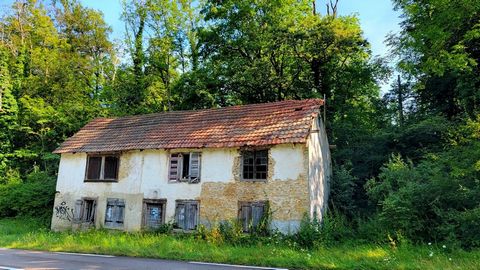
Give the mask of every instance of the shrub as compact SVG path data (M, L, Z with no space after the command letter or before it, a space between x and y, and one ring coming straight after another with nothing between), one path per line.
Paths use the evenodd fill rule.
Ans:
M153 231L159 234L168 234L172 233L174 226L174 221L169 221L169 222L162 224L157 228Z
M385 165L377 179L372 179L367 183L366 188L371 199L379 205L379 218L385 230L392 234L401 232L409 239L426 242L447 241L452 245L459 244L467 248L480 246L480 213L478 199L480 195L480 141L474 137L471 139L465 139L441 152L428 155L416 166L398 156L393 156L389 162Z
M319 245L329 245L339 243L354 238L353 224L348 222L346 217L335 210L333 210L325 214L321 223L315 216L311 220L308 215L304 215L300 225L299 231L294 236L294 240L300 247L307 248L313 248Z
M41 218L47 222L51 217L55 192L55 179L44 172L33 172L29 174L24 182L15 182L0 186L0 216L3 217L28 216Z

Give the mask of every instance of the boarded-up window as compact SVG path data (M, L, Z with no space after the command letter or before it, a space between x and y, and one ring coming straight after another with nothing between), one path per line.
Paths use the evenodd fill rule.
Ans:
M96 200L94 199L90 199L84 198L86 199L81 199L76 201L74 211L74 222L78 223L82 223L95 224L96 204Z
M113 228L118 227L123 227L124 222L125 206L125 201L122 199L113 199L109 198L108 200L107 198L107 203L105 215L105 226Z
M176 201L175 219L175 223L176 227L185 230L194 230L197 228L198 222L199 209L199 205L198 201Z
M243 228L244 232L251 232L251 230L256 228L260 225L264 218L268 210L268 203L263 201L264 202L239 202L239 211L238 218Z
M192 152L190 153L173 153L170 155L169 174L169 181L179 182L183 182L196 183L200 182L200 161L201 157L200 153L196 152Z
M164 224L166 200L154 200L146 199L144 200L143 211L143 224L145 228L150 229L155 229L160 227L160 225Z
M245 180L266 180L268 172L268 150L248 150L242 151L242 178Z
M117 181L118 177L119 157L115 155L89 155L87 159L87 164L86 181Z

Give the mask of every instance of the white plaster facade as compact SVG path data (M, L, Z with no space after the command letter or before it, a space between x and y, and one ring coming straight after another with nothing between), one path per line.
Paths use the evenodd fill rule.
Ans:
M61 205L70 209L75 208L75 201L84 197L97 198L95 221L96 227L103 227L104 223L107 198L125 199L125 212L123 229L129 231L137 231L142 229L142 211L143 199L166 199L166 209L165 215L166 221L173 219L175 212L175 201L188 199L193 200L199 199L204 183L234 183L235 160L239 155L239 148L205 148L203 149L146 150L138 150L122 152L120 156L120 162L117 182L84 182L87 160L87 153L65 153L61 155L58 175L52 224L52 230L63 230L72 228L72 222L66 218L61 218L57 208ZM269 148L269 155L273 161L268 169L272 176L270 180L273 184L277 181L295 181L302 178L308 177L308 186L305 187L310 206L310 215L317 214L320 219L327 203L331 173L328 143L321 119L313 120L312 130L306 144L286 144L274 145ZM174 152L187 152L190 151L201 152L201 183L193 184L168 181L169 155ZM298 227L301 220L275 220L275 215L271 225L286 233L294 232ZM291 195L286 192L285 197Z

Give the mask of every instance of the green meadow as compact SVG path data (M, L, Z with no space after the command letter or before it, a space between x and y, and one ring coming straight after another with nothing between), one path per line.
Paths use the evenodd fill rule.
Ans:
M53 251L91 253L191 261L197 261L277 267L293 269L480 269L480 250L465 251L440 245L418 245L404 244L396 246L359 243L343 243L338 245L320 246L310 249L303 249L285 241L279 241L266 239L252 243L237 245L212 241L208 239L201 239L197 234L187 234L131 233L103 230L94 230L82 232L52 232L41 223L34 219L2 219L0 223L0 246L6 248Z

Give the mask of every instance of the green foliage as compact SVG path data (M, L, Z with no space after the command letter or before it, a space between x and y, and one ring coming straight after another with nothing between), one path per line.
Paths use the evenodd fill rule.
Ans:
M174 223L173 221L169 221L171 222L164 223L159 226L159 227L154 230L156 233L163 234L169 234L173 231L174 227Z
M394 0L396 8L401 10L404 15L403 28L401 34L391 37L390 41L396 53L401 59L399 66L402 70L419 78L416 88L418 95L418 105L422 111L427 112L441 113L450 118L460 115L466 115L473 117L479 112L480 98L479 94L480 56L478 49L480 42L478 14L480 10L480 5L478 1L465 0L455 1L430 0L419 3L409 0Z
M470 139L441 152L428 155L416 165L402 160L400 156L393 156L380 173L378 179L372 179L367 184L368 194L372 200L379 203L380 207L379 218L385 228L393 232L400 232L410 239L420 241L447 241L467 247L478 247L479 240L478 236L479 206L476 200L480 194L480 172L478 162L480 158L480 142L476 139ZM475 130L469 137L478 137Z
M342 165L338 167L334 167L333 174L333 180L331 184L330 201L332 208L336 209L345 214L347 214L351 217L355 215L357 208L354 197L355 195L356 185L358 178L352 175L351 169L347 169L346 165Z
M4 185L0 185L0 217L17 216L28 216L40 218L44 220L50 220L52 212L56 180L44 172L32 172L27 177L24 183L20 182L9 183Z

